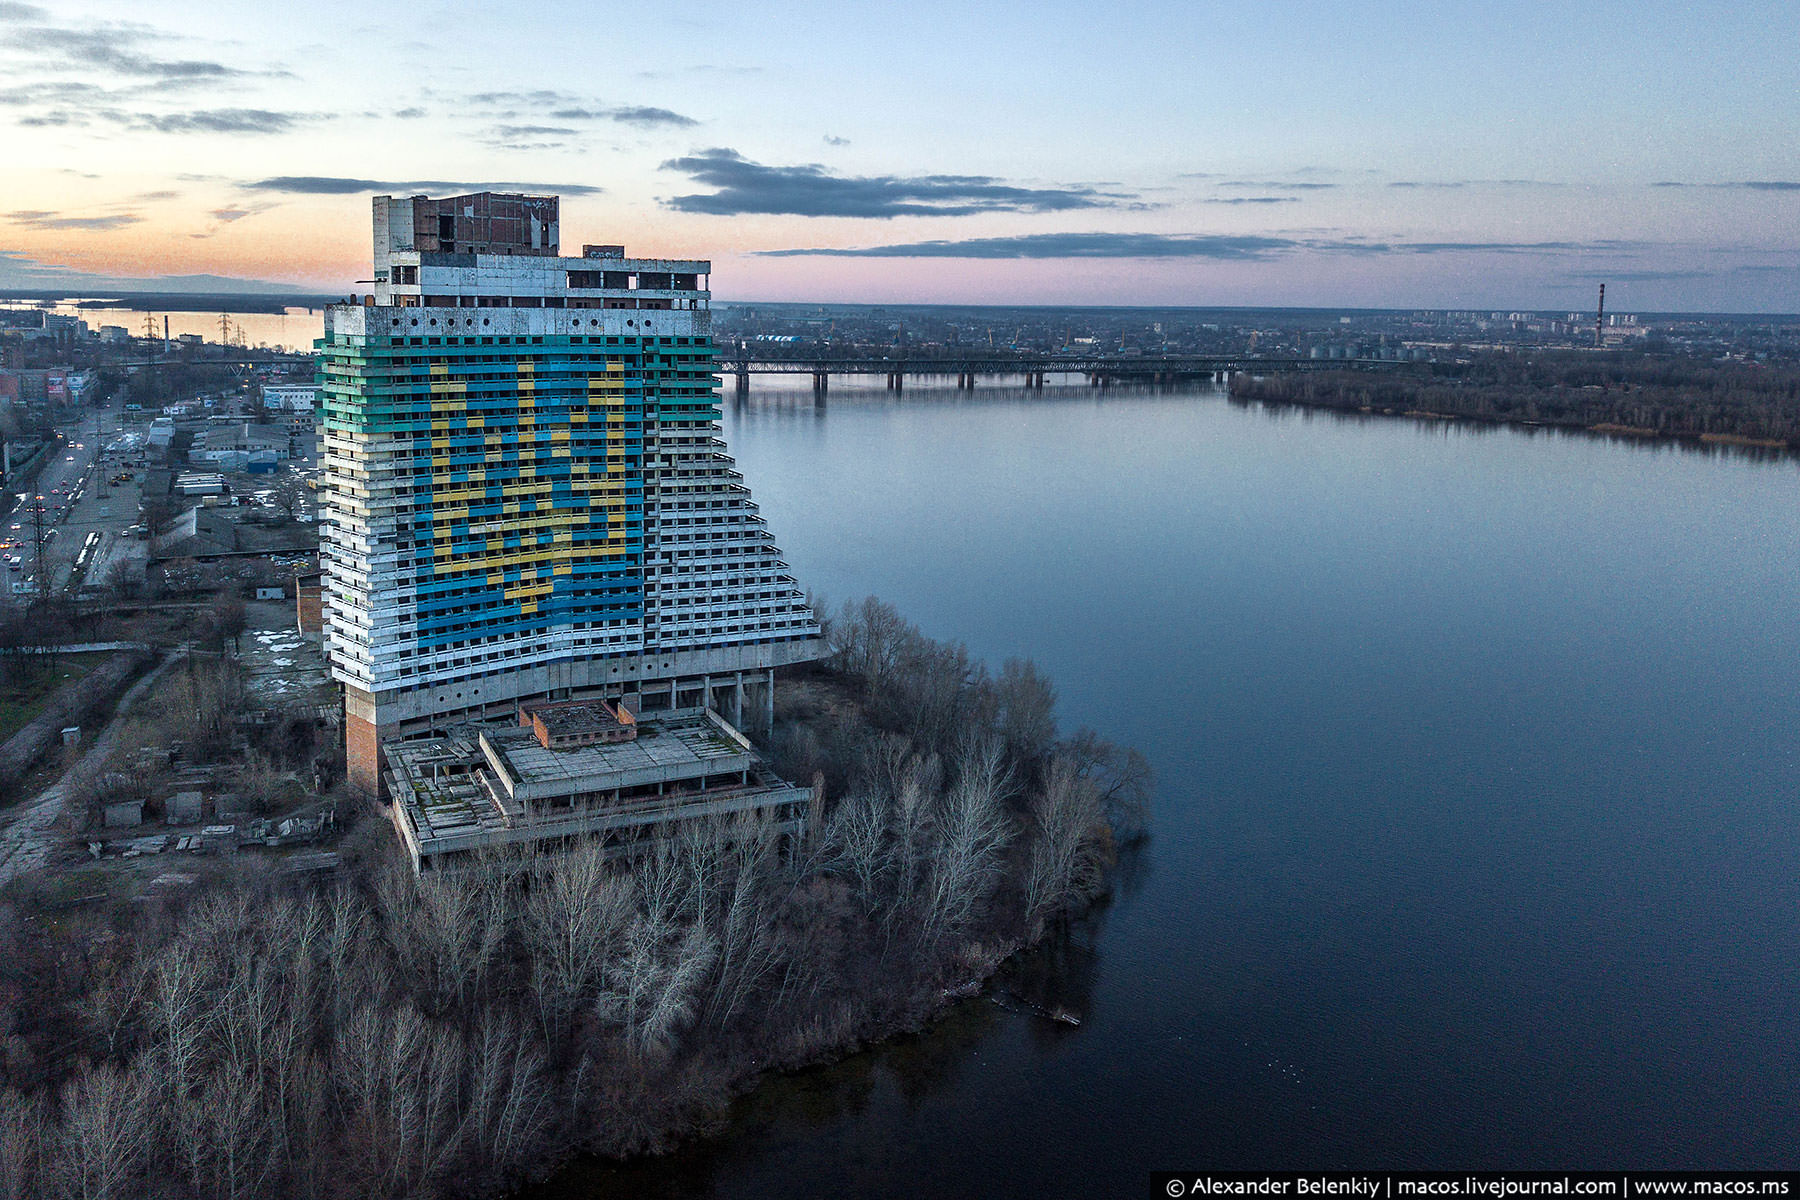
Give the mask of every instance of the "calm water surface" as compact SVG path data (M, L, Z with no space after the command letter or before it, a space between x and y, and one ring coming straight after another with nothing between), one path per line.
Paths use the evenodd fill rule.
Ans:
M95 333L104 325L122 326L133 336L142 336L147 316L157 336L161 336L166 316L170 337L193 333L215 343L220 339L220 317L222 312L243 334L246 346L309 351L314 340L323 335L323 309L290 306L283 313L210 311L166 311L161 309L84 307L72 300L49 303L16 300L0 302L0 308L41 308L85 321ZM221 304L229 306L230 297L220 297Z
M726 399L727 438L802 583L834 601L874 592L938 637L962 639L989 661L1030 655L1058 682L1061 720L1141 747L1160 773L1152 840L1111 905L1062 944L1018 966L1023 983L1081 1008L1086 1023L1071 1031L974 1001L925 1035L771 1084L739 1105L724 1133L659 1162L573 1168L536 1196L1106 1196L1142 1193L1142 1171L1188 1167L1794 1166L1800 1154L1800 474L1795 465L1585 438L1236 407L1217 392L909 390L904 399L834 382L828 406L760 382L746 405Z

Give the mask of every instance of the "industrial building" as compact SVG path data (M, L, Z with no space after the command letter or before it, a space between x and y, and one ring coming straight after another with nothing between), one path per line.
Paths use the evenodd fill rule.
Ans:
M559 198L488 193L444 199L375 197L373 294L327 310L319 376L324 641L334 677L344 685L349 780L369 794L382 790L384 755L407 780L420 758L397 738L457 739L460 725L496 718L514 723L521 702L605 700L644 719L707 712L726 730L770 719L775 668L819 656L819 627L719 436L707 261L625 258L622 246L585 246L581 257L559 256ZM653 741L680 745L678 726L665 726ZM428 840L415 824L415 859Z

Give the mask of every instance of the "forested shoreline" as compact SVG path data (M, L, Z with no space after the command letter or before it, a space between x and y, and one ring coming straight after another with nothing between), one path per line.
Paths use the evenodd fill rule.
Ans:
M1800 371L1741 362L1720 363L1630 354L1491 354L1465 362L1389 372L1338 371L1298 372L1259 376L1243 372L1232 377L1229 394L1235 399L1397 415L1453 418L1582 429L1596 432L1742 444L1800 452Z
M591 845L558 856L495 855L456 872L412 876L371 814L355 869L330 885L298 885L248 866L200 889L125 906L58 907L25 880L0 900L0 1197L414 1197L492 1194L548 1173L573 1155L656 1153L711 1125L764 1072L820 1063L923 1023L1106 891L1119 844L1142 836L1149 774L1141 758L1086 733L1058 736L1049 681L1017 660L992 675L960 646L932 642L881 602L864 600L827 622L830 663L791 684L775 747L779 764L815 785L811 821L797 837L746 817L672 832L625 871Z

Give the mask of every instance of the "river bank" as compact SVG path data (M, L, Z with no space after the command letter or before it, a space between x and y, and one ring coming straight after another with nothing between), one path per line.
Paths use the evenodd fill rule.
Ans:
M43 922L44 892L27 876L0 893L0 941L29 987L0 988L8 1053L0 1059L0 1167L22 1192L79 1193L99 1179L122 1195L171 1179L193 1196L488 1195L543 1177L578 1153L614 1158L663 1152L712 1127L766 1075L839 1060L882 1039L919 1030L1105 892L1120 841L1140 835L1145 774L1138 759L1087 734L1057 735L1050 683L1022 661L991 674L959 645L933 642L886 605L866 600L828 622L832 661L791 681L772 750L781 768L814 783L814 803L798 834L774 812L683 824L644 841L625 872L593 841L541 856L511 851L415 877L373 819L337 887L298 887L253 864L144 904L97 907Z
M1375 415L1549 429L1695 446L1735 447L1754 452L1800 455L1800 372L1745 363L1715 364L1630 357L1612 360L1564 354L1527 360L1517 356L1490 356L1382 376L1347 371L1234 376L1228 389L1232 399Z

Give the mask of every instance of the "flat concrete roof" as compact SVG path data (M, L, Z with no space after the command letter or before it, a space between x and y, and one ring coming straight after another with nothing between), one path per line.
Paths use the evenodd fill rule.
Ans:
M696 780L703 776L745 771L756 762L754 752L746 738L709 710L681 710L651 718L641 718L635 740L545 749L528 727L482 728L478 734L483 752L509 799L521 804L542 803L595 792Z
M528 728L465 724L437 737L386 744L395 826L416 864L445 853L671 825L682 821L805 803L811 794L767 773L743 736L710 710L693 709L641 718L637 741L546 750ZM520 799L501 786L502 764L522 777L515 785L545 790ZM663 784L657 793L608 801L607 792ZM701 788L703 779L736 773L729 784ZM559 799L579 802L560 804L536 803Z

